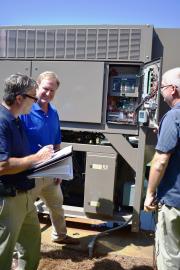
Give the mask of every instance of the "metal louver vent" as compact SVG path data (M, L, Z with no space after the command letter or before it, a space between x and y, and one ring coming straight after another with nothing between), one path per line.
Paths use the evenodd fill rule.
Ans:
M46 57L49 58L54 58L55 52L55 30L47 30L46 35Z
M128 59L129 53L129 42L130 30L128 29L124 29L120 31L120 36L119 51L119 56L118 56L119 58L124 60Z
M119 33L118 29L110 29L109 31L109 35L108 40L109 38L108 47L108 59L117 59L118 57L118 45L119 37Z
M139 29L133 29L131 33L131 39L130 54L130 60L138 60L140 57L140 45L141 37L141 33Z
M7 34L6 30L0 30L0 57L4 58L5 57L7 56Z
M97 56L98 59L106 59L107 57L106 58L107 53L107 49L108 35L108 30L106 29L99 29L98 32L98 41Z
M43 30L37 30L36 35L36 56L37 58L41 58L45 57L45 44L47 40L45 40L45 31Z
M26 53L26 57L33 58L35 57L35 46L36 34L34 30L28 30L27 33L26 38L27 36L27 40Z
M112 27L77 27L75 26L71 28L70 27L42 28L38 27L34 28L25 28L19 27L11 29L4 29L0 28L0 58L21 58L44 59L83 60L124 60L129 61L134 60L141 61L141 44L146 40L142 36L145 32L143 27L130 28L126 27L121 28L120 26Z
M88 59L96 59L96 52L97 48L96 50L97 44L97 29L87 29L87 56Z
M56 47L55 54L55 58L64 58L65 56L65 51L66 37L66 33L65 29L59 29L61 30L57 30L56 35L56 44L55 42Z
M74 29L67 29L66 36L66 53L65 57L68 59L75 59L75 55L76 51L75 52L76 46L76 30Z
M23 30L18 32L17 43L17 57L23 57L24 59L25 55L26 41L26 31Z
M77 35L76 50L76 58L79 59L85 59L86 55L86 30L84 29L78 29L77 31Z
M8 32L7 35L8 33L7 39L8 37L7 44L7 57L16 57L16 41L17 31L15 30L10 30L12 31L8 31Z

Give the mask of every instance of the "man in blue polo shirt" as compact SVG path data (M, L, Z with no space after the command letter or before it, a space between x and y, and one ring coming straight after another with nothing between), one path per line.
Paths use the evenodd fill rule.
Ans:
M37 85L34 80L25 75L19 74L15 74L7 78L5 82L3 101L0 107L0 269L5 270L11 270L12 258L15 245L17 243L23 248L24 252L23 257L19 257L17 261L17 269L35 270L37 269L40 257L40 228L35 208L33 204L31 193L34 186L34 181L27 178L25 171L37 163L50 159L54 151L52 144L43 148L35 154L30 155L29 143L21 122L18 116L23 113L28 113L34 101L37 101L36 94L36 89Z
M56 151L60 149L61 138L60 123L59 117L57 111L54 106L50 103L53 99L58 88L60 84L59 80L57 76L53 71L47 71L40 74L37 80L38 86L37 92L38 102L32 106L31 112L26 115L21 115L21 119L23 122L29 139L31 143L31 150L33 154L43 146L50 144L54 145L54 150ZM36 187L34 190L34 200L36 200L39 196L49 209L49 211L53 229L52 234L52 241L57 243L64 244L79 244L79 239L71 237L67 235L66 222L65 224L64 212L62 207L63 203L63 196L60 185L60 179L45 178L40 178L36 179Z
M144 204L144 211L154 211L158 205L158 216L156 232L156 254L158 270L175 270L180 269L180 68L175 68L168 71L163 75L162 80L161 93L165 101L171 108L171 110L167 112L161 121L159 129L158 140L156 147L156 152L153 159L150 173L146 197Z

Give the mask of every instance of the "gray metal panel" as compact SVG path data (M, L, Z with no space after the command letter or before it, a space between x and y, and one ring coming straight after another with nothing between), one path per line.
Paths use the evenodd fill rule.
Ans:
M113 216L114 204L113 202L114 198L115 170L116 164L116 155L110 155L102 153L87 153L86 164L85 190L84 195L84 211L88 213L93 213L108 216Z
M29 61L13 61L3 60L1 61L0 62L0 71L1 69L0 76L0 99L2 100L4 84L4 80L9 76L14 73L18 73L19 72L28 75L30 75L30 69L31 65Z
M111 60L109 59L127 61L143 61L150 60L151 55L153 26L145 25L103 25L81 26L74 25L68 26L35 26L27 27L29 26L9 27L0 27L0 52L2 51L0 57L10 58L11 57L16 58L20 57L25 58L25 57L40 58L46 59L49 58L65 60ZM24 41L19 42L19 36L23 37ZM19 50L24 52L22 54L18 54Z
M153 29L151 25L146 25L146 26L142 28L142 33L141 31L142 38L140 46L140 57L141 61L146 62L150 61L152 58L152 50L153 34ZM135 43L137 43L136 41Z
M143 192L143 187L145 172L145 165L146 167L145 160L145 151L146 139L146 135L148 131L148 128L144 127L140 127L139 131L139 135L138 152L136 162L137 160L137 166L135 184L134 197L135 199L133 203L133 214L132 227L132 231L137 232L139 231L140 215L141 205L143 197L142 198Z
M180 45L180 28L176 29L169 29L165 28L160 29L156 28L154 32L153 47L153 58L156 58L163 57L162 73L166 72L167 70L172 68L179 67L180 65L180 55L179 51ZM163 98L161 98L160 103L160 118L169 110L169 106L163 101Z
M116 150L128 163L134 170L135 172L137 168L137 148L134 148L126 139L123 135L119 134L114 134L106 133L105 135L106 137Z
M60 61L42 61L44 62L38 61L32 63L32 77L35 78L42 72L46 70L51 70L55 71L58 75L60 79L61 83L60 87L57 92L54 102L57 108L60 113L61 120L64 121L80 122L89 123L101 123L102 111L103 90L104 68L104 63L92 62L80 62L70 61L66 62Z
M72 142L70 143L62 142L61 145L63 149L64 147L72 145L73 149L73 151L91 152L96 153L103 153L103 155L109 154L113 154L115 155L117 153L113 148L112 146L96 145L89 144L73 143Z
M163 56L163 73L169 69L180 66L180 55L179 51L180 45L180 29L169 29L163 28L165 29L160 29L156 28L155 31L153 43L153 57L156 58Z

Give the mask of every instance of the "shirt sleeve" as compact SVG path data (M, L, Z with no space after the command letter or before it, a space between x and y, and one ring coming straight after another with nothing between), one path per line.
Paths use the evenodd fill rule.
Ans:
M60 121L58 113L57 114L57 130L55 140L55 144L60 144L62 142L61 133L61 128Z
M10 133L7 131L9 131L8 126L8 124L4 122L1 122L0 129L0 161L4 161L8 159L10 155L9 152L10 154L10 139L9 141Z
M173 151L175 148L178 142L179 138L179 122L176 118L174 111L169 111L165 117L164 118L161 124L160 129L158 140L158 142L156 146L156 150L158 150L164 153L168 153Z

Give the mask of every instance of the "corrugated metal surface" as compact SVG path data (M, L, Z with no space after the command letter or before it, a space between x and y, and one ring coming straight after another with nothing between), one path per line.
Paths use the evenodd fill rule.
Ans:
M15 28L0 28L0 58L19 58L52 59L75 60L116 60L135 61L146 60L141 58L141 51L145 46L141 44L145 42L146 38L143 36L145 32L143 27L131 27L127 28L115 27L85 27L61 27L31 28L13 27Z

